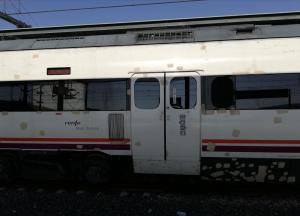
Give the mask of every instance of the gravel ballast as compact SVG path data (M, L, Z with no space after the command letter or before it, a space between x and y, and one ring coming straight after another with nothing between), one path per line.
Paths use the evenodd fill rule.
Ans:
M49 191L40 188L32 189L28 189L20 187L12 189L8 188L0 188L0 216L10 215L31 216L98 216L103 215L107 216L114 215L126 215L130 216L153 215L170 215L181 216L204 215L253 215L257 216L278 215L300 215L300 196L294 191L293 193L271 192L255 192L251 193L247 192L222 192L214 191L178 193L176 192L159 192L137 191L133 192L120 190L114 191L102 191L94 192L82 190L77 190L71 191L60 189Z

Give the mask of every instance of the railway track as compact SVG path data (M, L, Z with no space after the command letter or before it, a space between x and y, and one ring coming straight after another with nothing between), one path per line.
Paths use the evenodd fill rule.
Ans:
M161 177L142 175L135 175L127 179L115 180L103 185L99 185L87 184L80 182L64 180L20 180L9 183L0 183L0 191L7 190L23 191L27 190L39 192L44 191L54 192L65 191L71 192L84 191L91 193L104 192L120 192L124 191L129 192L136 192L173 193L209 193L213 192L218 193L241 193L254 194L259 193L270 194L274 193L274 194L283 192L292 194L293 193L297 194L300 190L300 185L277 184L249 183L203 181L196 177L168 176L159 176Z
M60 215L70 215L75 216L87 215L91 216L108 215L198 215L281 215L298 215L298 210L300 206L300 196L298 192L300 190L298 186L282 185L246 184L235 184L203 181L199 182L180 178L176 179L172 178L172 184L168 178L163 178L147 182L143 176L138 176L132 181L115 181L103 186L86 185L68 181L37 181L29 180L0 185L0 215L37 215L41 216Z

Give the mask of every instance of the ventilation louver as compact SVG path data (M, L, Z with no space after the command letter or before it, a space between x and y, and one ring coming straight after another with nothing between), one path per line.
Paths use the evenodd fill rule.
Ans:
M110 138L124 138L124 115L122 114L109 114L108 119L109 137Z
M77 40L81 40L85 38L81 36L77 36L79 37L76 36L74 37L57 37L49 38L51 37L47 38L40 38L35 41L62 41Z
M185 40L189 40L194 38L194 35L192 31L170 31L166 32L154 32L142 33L138 33L137 37L137 41L139 42L148 41L157 41L176 40L180 41Z

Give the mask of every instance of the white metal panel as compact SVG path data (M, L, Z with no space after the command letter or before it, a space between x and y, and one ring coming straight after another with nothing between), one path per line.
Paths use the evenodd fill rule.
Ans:
M199 74L193 72L191 73L174 73L170 74L158 73L153 73L137 74L133 76L132 81L131 125L132 129L132 150L135 172L142 173L178 174L195 175L200 174L200 95L200 79ZM173 78L185 76L193 77L197 84L197 105L192 109L182 110L172 109L169 100L171 93L169 89L170 82ZM154 109L142 109L138 108L135 98L135 82L140 78L152 78L154 77L160 81L160 106ZM181 124L179 119L181 115L185 116L185 133L183 136L180 131Z
M133 76L131 80L131 132L133 161L141 159L147 161L164 161L164 105L163 100L164 96L163 85L163 73L159 74L138 74ZM135 82L141 78L155 78L159 82L160 92L160 99L159 106L153 109L142 109L137 107L134 99L135 97ZM136 165L134 169L138 169Z
M34 148L39 149L47 149L46 145L51 145L51 150L56 150L54 145L63 146L56 149L63 149L69 145L76 145L75 149L70 150L87 150L102 151L109 154L118 155L130 155L130 115L128 111L113 112L103 111L96 111L92 112L86 111L75 111L73 112L2 112L0 115L0 146L2 149L4 144L9 148L15 148L13 144L20 144L18 148L23 149L28 149L27 146L30 145L30 149ZM124 114L124 141L112 141L109 139L108 116L112 113L120 113ZM90 144L94 147L87 149L83 145L90 145ZM93 139L102 139L102 141L93 141ZM120 148L114 148L114 144L120 146ZM107 150L105 145L111 146ZM124 150L123 145L127 147Z
M198 175L199 173L199 159L197 164L193 161L187 161L189 160L184 161L180 160L159 160L161 161L155 160L148 160L136 159L135 158L134 163L135 172L139 173L143 173L164 174L169 174L190 175Z
M300 154L299 150L293 152L285 150L291 147L300 147L300 131L299 127L300 115L300 110L239 110L241 111L219 110L221 111L208 112L202 114L201 130L202 138L202 145L207 145L209 146L207 151L202 151L201 156L204 157L229 157L262 158L300 158ZM251 152L251 150L243 152L243 147L268 147L260 152L256 149ZM208 139L225 140L229 140L231 143L218 143L218 141L206 143L203 141ZM228 147L233 146L234 150L222 151L217 151L218 146L224 146ZM279 152L275 152L277 148L282 148ZM246 142L250 139L249 143Z
M200 79L199 74L194 72L192 73L181 73L169 74L167 75L166 96L166 119L167 153L167 159L170 160L195 160L199 161L199 157L200 149L199 151L200 135ZM173 93L170 87L171 81L175 78L180 78L183 77L190 77L194 78L197 82L197 104L191 109L176 109L170 104L170 100L172 100ZM181 119L181 116L184 116L184 119Z
M190 73L181 73L167 74L166 84L166 137L167 161L175 161L188 162L193 165L194 170L189 174L199 174L200 172L200 115L200 78L199 74L195 72ZM179 90L175 88L171 89L171 83L175 78L189 77L193 78L196 82L197 90L196 88L197 101L194 107L190 109L182 109L180 108L176 109L172 106L170 102L174 99L173 96L176 97L176 91ZM188 94L192 92L184 92Z
M0 81L18 80L65 79L110 78L130 77L129 72L136 72L140 71L149 72L185 70L190 71L200 69L204 70L203 75L230 74L240 74L285 73L298 72L300 67L299 54L300 56L300 38L281 38L277 39L260 39L233 41L225 41L198 43L142 45L136 46L103 47L87 48L56 49L27 51L16 51L0 52L0 69L3 73L0 74ZM46 69L49 67L71 67L72 72L70 76L63 75L59 76L46 76Z

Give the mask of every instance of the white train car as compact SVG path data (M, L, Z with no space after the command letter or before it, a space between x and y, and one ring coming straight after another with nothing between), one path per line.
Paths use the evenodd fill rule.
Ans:
M110 170L128 163L136 173L192 175L201 175L203 179L258 182L296 182L299 176L300 144L300 13L288 13L187 19L162 21L10 30L0 31L0 178L5 179L13 178L24 172L28 160L45 165L54 160L65 173L92 182L107 181Z

